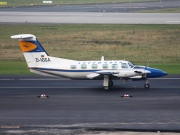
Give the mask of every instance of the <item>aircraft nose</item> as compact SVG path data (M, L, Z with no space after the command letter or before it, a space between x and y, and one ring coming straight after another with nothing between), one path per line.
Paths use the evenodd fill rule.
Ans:
M160 69L150 68L148 66L147 70L148 70L152 73L146 75L148 76L146 77L151 78L160 77L168 75L165 71L159 70Z
M168 74L167 73L163 71L163 76L167 76Z

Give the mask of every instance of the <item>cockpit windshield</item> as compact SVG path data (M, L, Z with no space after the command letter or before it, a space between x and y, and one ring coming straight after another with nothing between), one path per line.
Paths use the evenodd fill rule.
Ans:
M135 65L130 62L128 62L128 64L130 68L134 68Z

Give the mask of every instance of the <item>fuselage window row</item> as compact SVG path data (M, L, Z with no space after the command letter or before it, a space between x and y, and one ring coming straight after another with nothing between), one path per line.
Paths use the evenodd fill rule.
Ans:
M123 63L120 65L116 64L112 64L112 66L110 63L111 66L108 65L110 64L105 63L103 65L102 63L102 68L105 69L118 69L119 65L121 68L129 68L128 64L127 63ZM87 64L81 64L81 69L87 69L88 68ZM94 69L98 69L98 64L92 64L91 68ZM70 68L73 69L77 69L77 65L71 65Z

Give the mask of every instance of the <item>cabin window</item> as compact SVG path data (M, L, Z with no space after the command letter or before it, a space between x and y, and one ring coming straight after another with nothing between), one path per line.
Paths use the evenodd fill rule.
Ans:
M105 69L109 68L108 67L108 64L106 63L105 63L101 66Z
M92 64L92 68L95 69L99 68L98 67L98 65L96 64Z
M87 65L86 64L82 64L81 67L82 69L86 69L87 67Z
M118 67L118 65L116 64L112 64L112 68L115 69L119 68Z
M122 63L121 66L123 68L128 68L128 67L127 63Z
M71 68L72 69L76 69L76 65L71 65L70 69Z

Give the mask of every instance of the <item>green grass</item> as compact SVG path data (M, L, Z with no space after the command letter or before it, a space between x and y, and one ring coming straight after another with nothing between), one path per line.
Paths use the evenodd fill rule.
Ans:
M180 64L168 63L164 64L158 64L152 65L154 64L151 65L152 67L160 69L167 72L169 74L180 74Z
M146 10L136 11L139 13L180 13L180 8L166 8L164 9L160 9L150 10Z
M20 75L23 74L32 74L27 67L27 66L26 62L0 62L0 75L18 74ZM180 64L170 63L150 63L149 67L157 68L167 72L169 74L180 74ZM146 65L146 62L145 64L140 63L136 63L134 64L141 65Z
M150 64L149 67L156 68L164 71L168 73L169 74L180 74L180 69L179 71L180 67L180 63L148 63ZM147 64L137 63L137 65L145 65Z
M99 3L107 3L122 2L134 2L149 1L156 1L154 0L51 0L54 2L51 4L55 5L66 4L84 4ZM1 5L0 7L3 6L30 6L31 4L36 5L43 5L42 1L44 0L5 0L6 3L7 1L7 5Z
M0 35L1 39L0 46L0 61L23 61L24 59L23 55L16 40L10 39L10 36L13 35L23 33L30 33L35 35L39 40L47 51L51 56L80 60L99 60L103 54L106 60L110 60L125 59L131 61L142 62L151 61L149 62L170 63L180 63L180 44L179 46L180 40L179 36L180 34L180 25L108 25L94 25L88 24L90 25L65 24L64 25L58 24L50 24L42 25L23 24L19 25L0 25Z
M32 74L27 67L27 66L26 62L0 62L0 75L4 75L15 74Z

